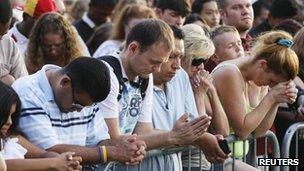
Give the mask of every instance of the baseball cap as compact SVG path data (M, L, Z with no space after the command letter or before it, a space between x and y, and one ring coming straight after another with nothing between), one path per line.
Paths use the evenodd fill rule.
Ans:
M49 12L56 12L56 6L53 0L26 0L24 7L24 12L31 16L35 19L39 18L42 14Z

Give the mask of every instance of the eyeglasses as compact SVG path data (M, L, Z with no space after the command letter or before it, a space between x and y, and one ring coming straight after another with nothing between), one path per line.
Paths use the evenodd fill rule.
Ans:
M65 42L60 42L62 43L52 44L48 44L42 43L42 46L48 49L52 48L54 46L57 48L62 48L64 46Z
M77 110L75 111L80 111L86 106L81 105L76 99L75 101L74 94L74 89L72 85L72 101L73 101L71 105L71 110L73 111Z
M197 66L201 65L201 64L206 62L208 59L200 58L193 58L192 61L191 65L193 66Z

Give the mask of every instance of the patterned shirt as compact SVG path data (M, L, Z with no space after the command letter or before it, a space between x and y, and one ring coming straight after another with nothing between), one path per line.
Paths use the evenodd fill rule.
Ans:
M242 44L243 47L245 52L250 52L252 48L253 44L252 46L253 41L252 37L248 34L247 33L245 38L241 38Z
M107 64L110 70L111 80L111 89L110 93L106 99L99 104L101 110L105 118L118 118L119 120L120 134L132 134L137 123L138 122L152 122L151 114L152 110L153 90L153 77L151 73L149 76L149 81L144 100L142 100L140 90L138 88L131 86L128 80L120 59L118 53L114 53L110 55L117 57L120 62L122 73L123 78L126 80L124 90L123 88L122 96L117 103L117 98L119 91L119 85L118 80L111 67Z

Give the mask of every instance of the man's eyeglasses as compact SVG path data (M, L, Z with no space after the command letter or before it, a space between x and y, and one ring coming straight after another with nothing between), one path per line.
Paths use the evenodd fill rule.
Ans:
M206 62L207 60L208 59L200 58L193 58L191 64L193 66L200 66L201 64Z
M72 99L71 110L73 111L77 110L75 111L80 111L86 106L81 105L78 101L75 100L74 95L74 89L72 85Z

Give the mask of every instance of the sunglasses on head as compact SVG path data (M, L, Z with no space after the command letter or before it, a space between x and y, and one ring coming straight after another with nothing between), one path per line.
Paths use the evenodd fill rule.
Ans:
M192 61L191 65L193 66L197 66L201 65L201 64L206 62L208 60L201 58L193 58Z

